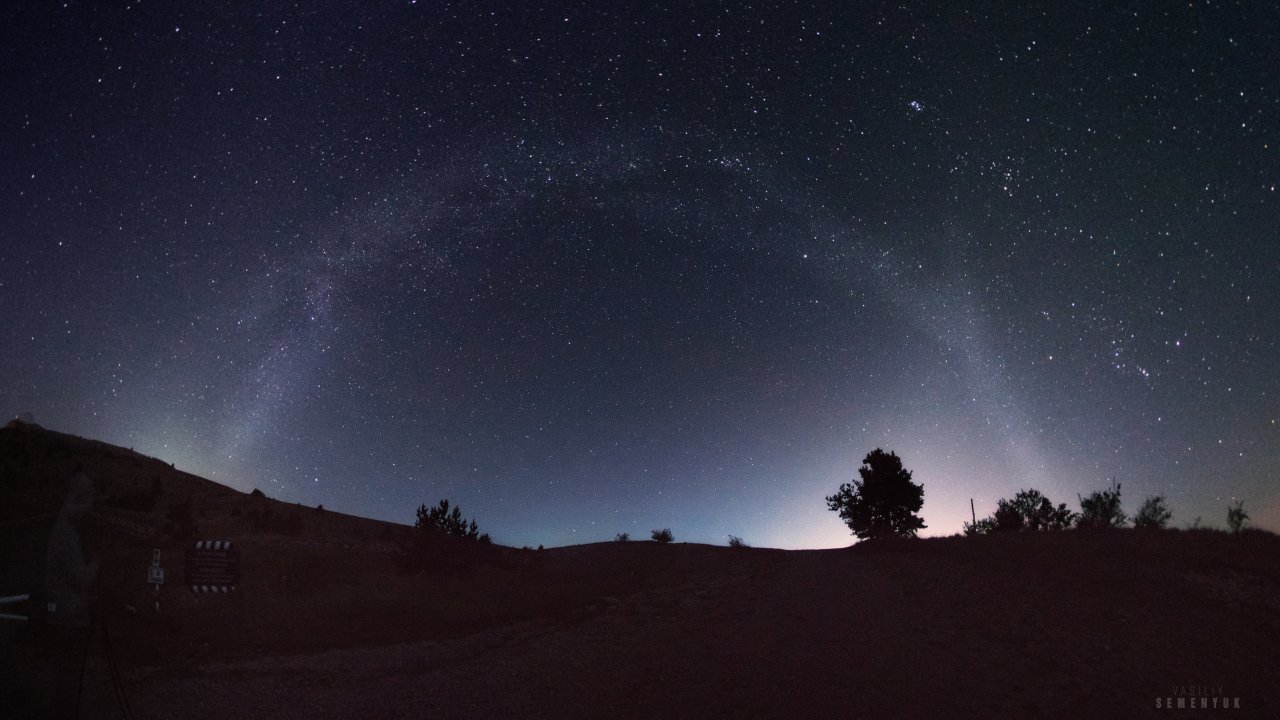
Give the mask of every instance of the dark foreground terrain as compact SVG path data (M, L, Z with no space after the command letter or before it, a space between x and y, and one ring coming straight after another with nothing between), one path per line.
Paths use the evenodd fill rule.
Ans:
M608 543L535 551L495 548L481 552L454 538L435 538L418 568L401 563L413 529L242 494L125 450L24 425L0 429L0 596L39 590L60 495L77 466L93 479L96 500L82 532L90 556L99 560L90 631L8 621L0 625L0 662L8 669L0 705L22 717L41 717L78 692L82 717L196 718L1107 717L1183 714L1179 700L1227 717L1280 717L1280 537L1265 532L1163 531L1068 532L862 544L845 550L793 551L638 542ZM242 553L242 583L235 594L216 597L194 595L181 587L181 557L190 535L232 540ZM145 575L154 549L160 549L169 573L158 613ZM170 509L190 502L195 528L184 528Z

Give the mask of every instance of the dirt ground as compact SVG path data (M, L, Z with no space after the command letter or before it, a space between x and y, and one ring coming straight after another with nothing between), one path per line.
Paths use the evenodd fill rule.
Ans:
M83 527L85 552L100 568L92 590L93 622L88 631L0 622L1 717L152 718L418 718L1125 717L1184 713L1188 704L1231 717L1280 717L1280 535L1193 530L1032 533L868 543L841 550L795 551L644 542L603 543L538 551L493 547L480 552L456 538L433 539L425 565L407 568L402 561L412 528L289 504L232 490L126 450L30 427L0 428L0 597L38 587L65 479L76 467L91 475L97 500ZM241 554L241 582L234 593L215 597L193 594L182 583L181 559L190 540L173 527L173 509L188 504L200 537L232 539ZM170 571L157 613L146 570L156 549Z
M1178 532L1151 535L1123 532L919 541L835 551L790 552L644 544L587 546L549 552L558 570L546 582L567 582L657 560L676 569L662 581L621 596L584 597L568 614L517 621L461 637L321 652L215 660L173 672L141 669L130 674L129 693L138 718L711 717L1124 717L1156 713L1157 699L1194 698L1241 704L1231 717L1274 717L1280 706L1280 578L1276 538ZM512 592L536 594L547 589L533 586Z

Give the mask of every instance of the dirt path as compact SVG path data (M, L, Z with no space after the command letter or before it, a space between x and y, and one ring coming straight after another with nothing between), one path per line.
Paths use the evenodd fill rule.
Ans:
M1155 699L1180 684L1213 684L1246 698L1246 710L1261 712L1278 701L1272 668L1279 667L1273 617L1245 608L1227 612L1209 596L1191 593L1175 604L1122 568L1089 560L1070 573L1012 578L996 563L977 569L954 557L939 565L929 557L876 557L827 553L763 560L701 583L594 602L574 618L554 624L525 623L456 640L210 664L189 677L141 680L135 686L133 704L141 718L444 718L860 717L1128 717L1154 711ZM1094 595L1080 592L1080 584L1107 591ZM1123 605L1106 598L1129 597Z

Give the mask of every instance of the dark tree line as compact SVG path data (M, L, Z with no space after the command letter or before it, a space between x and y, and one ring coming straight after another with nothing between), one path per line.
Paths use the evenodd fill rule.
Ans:
M473 519L468 522L462 515L460 506L454 506L451 511L448 499L442 499L436 506L428 508L425 504L419 506L416 512L417 518L414 526L420 529L431 528L484 543L490 543L492 538L486 533L480 535L477 521Z
M964 523L964 533L968 535L1027 530L1034 531L1061 530L1071 528L1107 529L1125 527L1131 523L1134 528L1146 530L1166 528L1172 517L1164 495L1147 496L1136 514L1130 517L1122 508L1121 484L1113 482L1112 487L1078 498L1081 510L1077 513L1068 510L1065 504L1054 505L1036 489L1021 490L1011 499L1000 499L994 516ZM1241 503L1237 502L1236 507L1228 507L1228 527L1234 532L1240 531L1248 517L1243 511ZM1192 527L1199 527L1198 517Z
M1071 528L1105 529L1132 526L1139 529L1162 529L1173 517L1162 494L1146 498L1137 513L1131 517L1122 508L1121 484L1113 480L1110 487L1084 496L1077 495L1081 511L1075 513L1063 503L1054 503L1036 488L1020 490L1011 498L1000 498L993 516L964 523L965 535L1028 531L1035 532L1065 530ZM855 480L841 485L836 493L826 498L828 509L837 512L858 539L876 539L890 537L913 537L925 526L918 513L923 504L923 485L912 482L912 475L895 453L876 448L865 457ZM1238 501L1235 506L1228 508L1228 527L1234 532L1241 532L1249 518Z

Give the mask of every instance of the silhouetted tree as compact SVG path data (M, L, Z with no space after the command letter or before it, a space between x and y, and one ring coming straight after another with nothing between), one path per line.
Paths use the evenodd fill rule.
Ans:
M1121 508L1121 487L1120 483L1114 483L1111 489L1093 493L1089 496L1084 498L1078 498L1081 506L1081 513L1078 519L1077 527L1096 528L1105 528L1122 527L1127 523L1128 518Z
M620 542L629 542L630 538L629 533L623 532L616 535L615 541Z
M480 535L478 531L478 524L474 519L469 522L463 517L459 506L454 506L450 512L450 502L446 499L442 499L437 506L429 508L424 504L417 509L415 527L420 528L434 528L450 534L461 536L487 543L491 542L488 534Z
M1229 529L1234 533L1238 533L1242 530L1249 519L1249 515L1243 510L1242 501L1237 501L1235 507L1228 507L1227 521Z
M1035 489L1020 490L1012 499L999 499L996 514L975 524L965 523L965 534L983 534L991 532L1020 531L1020 530L1041 531L1062 530L1071 527L1075 516L1063 503L1055 507L1048 498Z
M435 507L420 505L416 512L415 530L404 541L396 540L401 549L399 564L403 571L439 574L465 575L469 573L479 564L493 561L495 556L492 549L486 548L493 543L489 535L479 533L477 521L463 518L460 507L451 507L448 499L442 499ZM476 541L476 544L449 542L442 534L454 535Z
M660 530L655 530L651 531L651 540L661 543L669 543L673 541L674 537L670 529L664 529Z
M923 485L911 483L912 473L904 468L900 458L894 453L877 448L866 456L858 471L860 479L841 485L837 493L826 498L829 509L837 512L858 539L870 539L897 536L915 536L918 530L925 527L923 520L916 515L923 505Z
M1168 522L1172 517L1165 504L1165 497L1161 495L1147 497L1134 519L1134 528L1161 529L1165 528Z
M728 535L728 543L729 547L738 548L745 548L750 547L742 538L732 535Z

